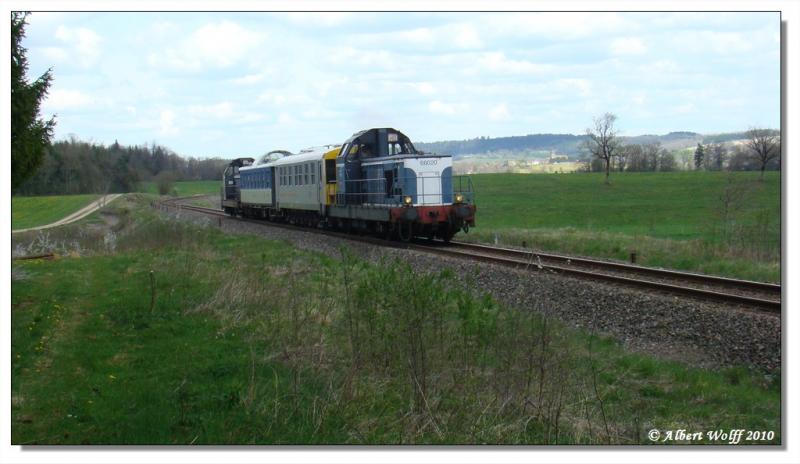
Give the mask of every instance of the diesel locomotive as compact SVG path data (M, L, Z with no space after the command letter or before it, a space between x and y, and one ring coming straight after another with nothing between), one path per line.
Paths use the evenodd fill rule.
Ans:
M452 156L424 153L417 150L405 134L392 128L374 128L355 133L341 145L330 145L303 150L296 154L283 151L270 152L257 162L252 158L239 158L231 162L224 172L221 193L221 208L229 214L360 233L371 234L407 241L414 237L438 238L448 242L460 229L466 232L474 225L476 208L470 177L453 175Z

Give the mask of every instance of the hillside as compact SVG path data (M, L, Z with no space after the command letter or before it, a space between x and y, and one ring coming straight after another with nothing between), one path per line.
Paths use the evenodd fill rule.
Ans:
M471 155L501 155L505 157L517 155L546 158L551 152L568 156L572 159L578 159L581 155L580 143L585 139L586 135L562 134L530 134L523 136L499 137L495 138L487 137L481 137L464 140L456 140L429 142L419 142L415 144L417 148L427 152L443 153L453 155L456 159ZM625 142L638 144L657 143L670 150L678 150L694 146L699 143L708 143L727 142L746 138L745 132L737 132L707 135L685 131L679 131L661 135L647 134L620 138Z

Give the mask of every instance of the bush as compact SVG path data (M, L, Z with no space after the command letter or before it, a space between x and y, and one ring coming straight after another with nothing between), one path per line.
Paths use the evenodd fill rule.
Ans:
M158 191L160 195L167 195L173 192L176 177L173 171L163 171L156 176L155 179Z

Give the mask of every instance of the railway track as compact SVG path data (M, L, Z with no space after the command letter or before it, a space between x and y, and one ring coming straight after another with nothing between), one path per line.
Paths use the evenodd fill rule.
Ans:
M414 244L414 248L449 256L462 256L471 259L514 267L557 273L591 279L619 283L640 288L650 288L666 292L758 308L772 313L781 314L781 285L750 281L678 271L590 259L460 242L453 242L447 246Z
M402 247L456 258L473 260L533 271L554 273L582 278L616 283L630 287L650 289L678 295L731 304L759 310L777 315L781 314L781 285L750 281L606 261L461 242L422 241L405 244L371 237L356 236L342 233L249 219L237 218L242 221L297 230L312 231L350 240L366 242L385 246ZM188 197L165 200L159 204L166 207L193 211L221 218L231 218L220 210L179 203Z

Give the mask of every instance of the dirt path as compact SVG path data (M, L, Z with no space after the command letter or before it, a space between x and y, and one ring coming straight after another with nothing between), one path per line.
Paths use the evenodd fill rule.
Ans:
M87 216L97 210L103 207L123 194L108 194L110 195L105 195L75 212L56 222L49 224L30 228L13 230L12 233L16 233L50 228L71 223L81 219Z

